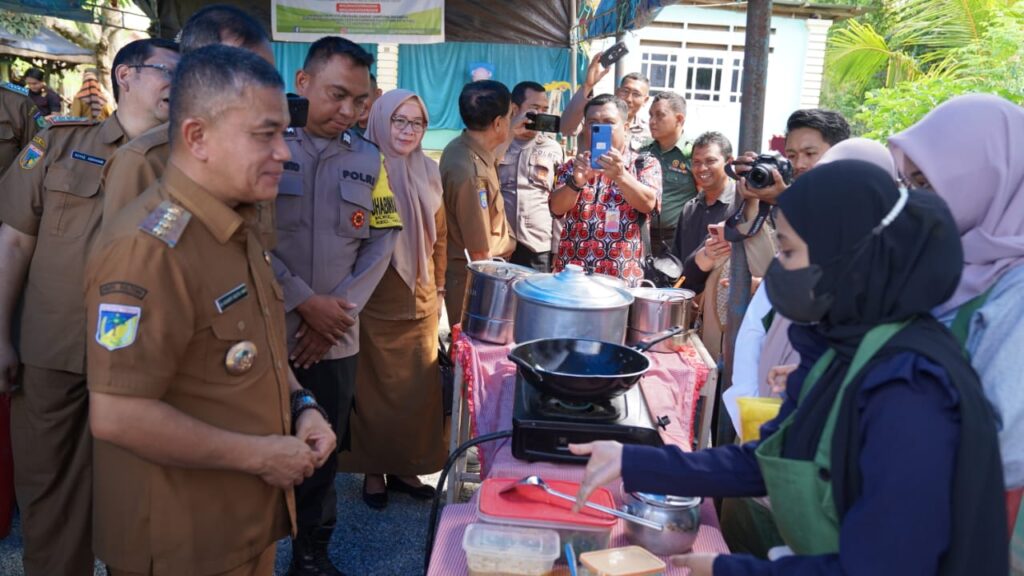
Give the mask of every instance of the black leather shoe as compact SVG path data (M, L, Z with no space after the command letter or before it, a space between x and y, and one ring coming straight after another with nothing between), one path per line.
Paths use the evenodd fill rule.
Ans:
M388 475L386 481L388 490L409 494L409 495L418 500L429 500L435 497L436 491L435 487L424 484L419 486L413 486L401 480L398 476Z
M383 509L387 506L388 500L388 496L387 491L376 493L371 493L367 492L367 487L366 478L365 475L362 490L362 499L369 507L378 510Z
M335 567L329 558L326 544L316 542L311 539L300 537L292 541L292 560L287 576L346 576Z

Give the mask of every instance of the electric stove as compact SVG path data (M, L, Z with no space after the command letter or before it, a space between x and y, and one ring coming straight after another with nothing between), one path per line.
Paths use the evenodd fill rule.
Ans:
M542 393L517 374L513 414L512 453L518 460L583 463L589 458L571 454L567 445L603 440L614 440L625 444L664 445L657 427L667 425L667 417L652 419L639 386L635 385L625 393L612 399L588 403L570 402Z

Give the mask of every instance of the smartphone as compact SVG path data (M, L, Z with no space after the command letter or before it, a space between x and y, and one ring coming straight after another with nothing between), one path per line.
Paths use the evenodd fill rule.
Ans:
M724 241L724 223L718 223L716 224L709 224L708 229L709 235L717 241Z
M296 128L306 127L308 115L309 101L305 98L291 93L286 94L290 117L290 122L289 127Z
M611 150L612 146L612 125L606 124L596 124L591 126L590 143L591 167L595 169L601 169L602 167L598 162L598 158Z
M600 61L603 67L608 68L629 52L624 42L619 42L614 45L603 52Z
M557 133L560 131L560 117L556 115L530 112L526 114L526 118L530 120L523 127L528 130L544 132Z

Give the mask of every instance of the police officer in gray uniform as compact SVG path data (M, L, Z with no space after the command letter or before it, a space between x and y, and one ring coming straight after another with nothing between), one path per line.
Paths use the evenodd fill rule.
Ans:
M565 158L561 145L544 133L526 129L521 122L513 121L511 141L498 167L499 179L510 231L518 244L509 261L545 272L550 271L553 230L556 224L548 205L548 198L555 185L556 171ZM537 82L525 81L516 85L511 94L512 116L517 119L528 113L548 113L549 103L545 88Z
M387 269L401 224L382 166L380 151L373 144L349 130L356 123L370 93L369 68L374 58L347 38L326 36L311 45L302 69L296 75L296 91L310 100L306 127L289 130L285 138L293 159L285 164L276 204L278 242L273 259L274 272L284 291L289 355L300 383L313 392L334 427L340 449L348 449L348 421L353 402L358 346L358 315ZM342 574L330 563L326 550L335 524L334 478L337 466L334 456L296 489L297 526L290 576L314 576Z

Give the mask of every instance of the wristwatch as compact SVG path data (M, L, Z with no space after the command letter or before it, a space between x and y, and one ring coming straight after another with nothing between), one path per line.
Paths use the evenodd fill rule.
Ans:
M576 185L573 177L569 177L566 181L566 186L567 186L574 191L578 193L582 191L584 188Z
M325 421L329 421L326 411L318 404L312 392L306 389L300 389L291 393L290 400L292 419L295 423L303 411L310 410L315 410L321 414Z

